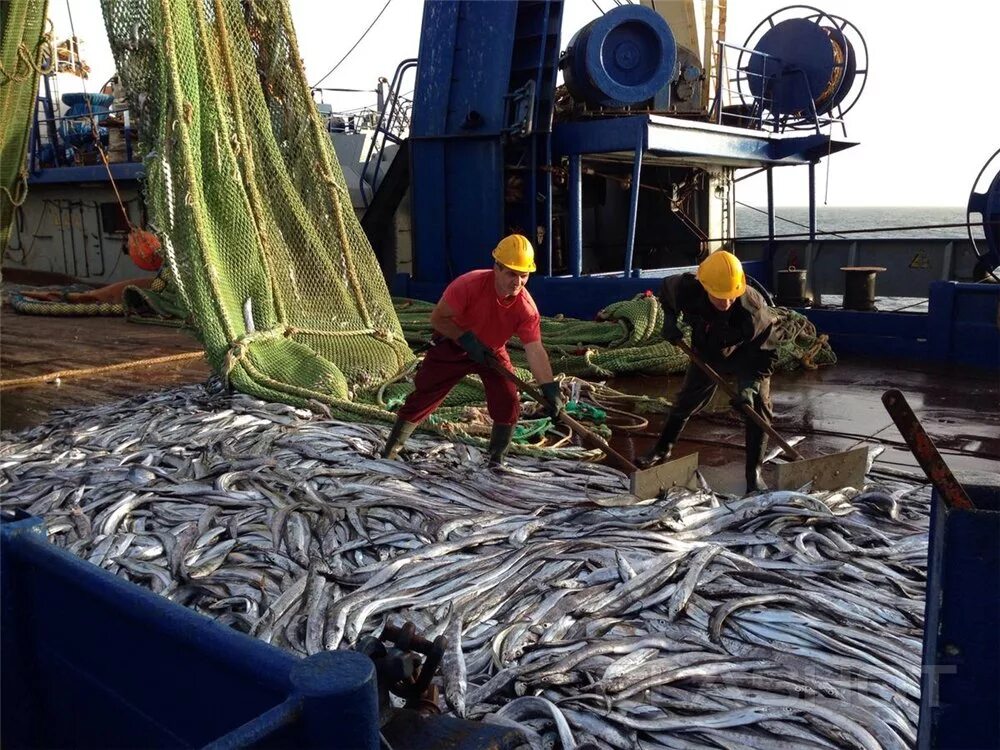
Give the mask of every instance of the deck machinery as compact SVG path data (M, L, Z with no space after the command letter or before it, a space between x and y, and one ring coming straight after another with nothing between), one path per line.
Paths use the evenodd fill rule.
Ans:
M770 16L739 46L712 37L721 24L709 2L701 25L681 24L677 36L663 17L644 5L619 6L580 29L563 50L559 36L564 2L531 0L490 2L428 0L425 4L409 143L413 258L410 273L393 278L394 293L432 300L459 274L481 267L498 238L509 232L521 232L535 241L541 264L530 285L543 313L589 317L608 303L657 286L656 278L691 268L709 251L736 243L734 186L738 170L765 171L768 183L770 236L774 234L773 168L804 165L809 171L810 240L815 238L816 167L822 159L857 144L847 138L844 117L860 96L868 74L867 47L858 30L847 20L807 6L793 6ZM884 352L888 338L905 342L888 350L898 355L954 360L991 367L1000 365L1000 344L995 323L999 287L945 282L907 294L932 298L929 315L920 317L838 310L807 310L847 351ZM771 240L756 258L743 254L747 270L760 287L772 289L782 262ZM697 19L696 3L674 3L666 13ZM996 242L980 256L978 267L997 265ZM984 227L991 200L981 195ZM566 83L556 86L559 69ZM962 345L973 335L977 345Z
M561 2L432 2L425 3L411 136L411 171L415 266L410 293L432 296L454 276L480 266L497 237L514 230L534 239L541 254L541 272L533 286L545 311L589 316L598 300L608 301L647 287L658 269L692 266L703 253L734 240L732 186L734 170L794 164L813 165L823 156L855 144L822 131L831 121L814 112L811 130L787 128L790 117L800 124L798 85L776 91L770 82L754 86L761 93L756 106L722 107L723 70L744 50L720 43L703 56L678 45L667 21L646 6L620 6L581 28L560 55ZM697 106L684 106L686 89L709 90ZM716 81L704 81L705 57L718 59ZM771 58L752 53L763 71ZM566 86L556 88L556 73L561 67ZM754 275L765 279L765 268L759 267Z

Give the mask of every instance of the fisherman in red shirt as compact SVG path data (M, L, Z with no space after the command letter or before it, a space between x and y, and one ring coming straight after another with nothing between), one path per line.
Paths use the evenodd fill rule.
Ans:
M489 448L489 465L502 465L520 414L519 396L515 385L490 367L488 357L493 357L507 369L513 370L505 344L515 333L523 344L529 367L549 403L548 414L556 418L564 404L546 352L541 343L540 316L534 301L525 287L530 273L536 270L533 247L526 237L514 233L501 240L492 253L495 262L493 268L468 272L450 283L430 316L437 340L425 357L414 379L415 388L399 411L382 454L385 458L393 458L414 429L437 408L457 382L466 375L477 374L484 384L488 409L493 422Z

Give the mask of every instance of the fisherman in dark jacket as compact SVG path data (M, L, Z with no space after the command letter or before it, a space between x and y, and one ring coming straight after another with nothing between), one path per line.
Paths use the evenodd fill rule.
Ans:
M671 344L683 339L678 324L678 314L692 327L691 346L719 374L735 376L740 397L732 403L735 409L742 403L750 405L769 424L771 420L770 378L777 356L774 329L774 318L763 296L747 285L740 261L731 253L721 250L713 253L698 266L697 275L688 273L665 278L660 291L660 299L665 315L663 337ZM716 390L716 384L692 361L688 367L683 384L657 443L637 464L645 468L669 458L672 449L689 418L708 404ZM768 441L765 432L751 420L745 418L746 480L748 493L767 489L760 472Z

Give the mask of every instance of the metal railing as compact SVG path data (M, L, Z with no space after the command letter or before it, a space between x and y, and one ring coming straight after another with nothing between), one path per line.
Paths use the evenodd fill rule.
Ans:
M400 94L403 80L407 72L416 69L417 61L414 57L402 61L397 67L380 111L359 181L359 190L365 209L370 203L369 192L374 195L385 158L386 147L390 143L397 145L401 144L409 130L413 102Z
M840 126L846 135L843 117L818 113L806 70L784 67L781 58L738 45L719 41L719 60L713 104L708 118L719 124L729 124L749 129L779 132L789 129L813 129L819 134L824 127ZM800 76L809 104L807 110L790 113L778 113L774 94L774 83L789 76ZM760 61L760 72L752 72L750 63L754 60ZM729 62L734 54L737 58L735 65ZM754 95L752 88L757 88L761 93Z
M130 123L131 117L128 109L115 109L96 113L92 112L70 115L55 115L52 99L39 95L36 99L28 152L28 166L30 174L37 174L45 168L83 166L79 163L80 155L102 151L109 162L133 162L134 127ZM121 130L125 159L113 158L119 155L118 148L110 145L110 134L117 130ZM107 135L108 143L104 142L103 135ZM102 163L99 157L95 163Z

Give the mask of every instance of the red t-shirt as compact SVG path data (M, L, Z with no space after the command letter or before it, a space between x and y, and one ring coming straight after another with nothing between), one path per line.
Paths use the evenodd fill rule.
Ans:
M463 329L472 331L488 347L495 351L501 350L512 335L516 334L524 345L540 340L540 316L532 297L525 288L514 298L502 300L498 297L495 286L493 269L471 271L462 275L451 282L445 290L442 299L454 313L454 322Z

